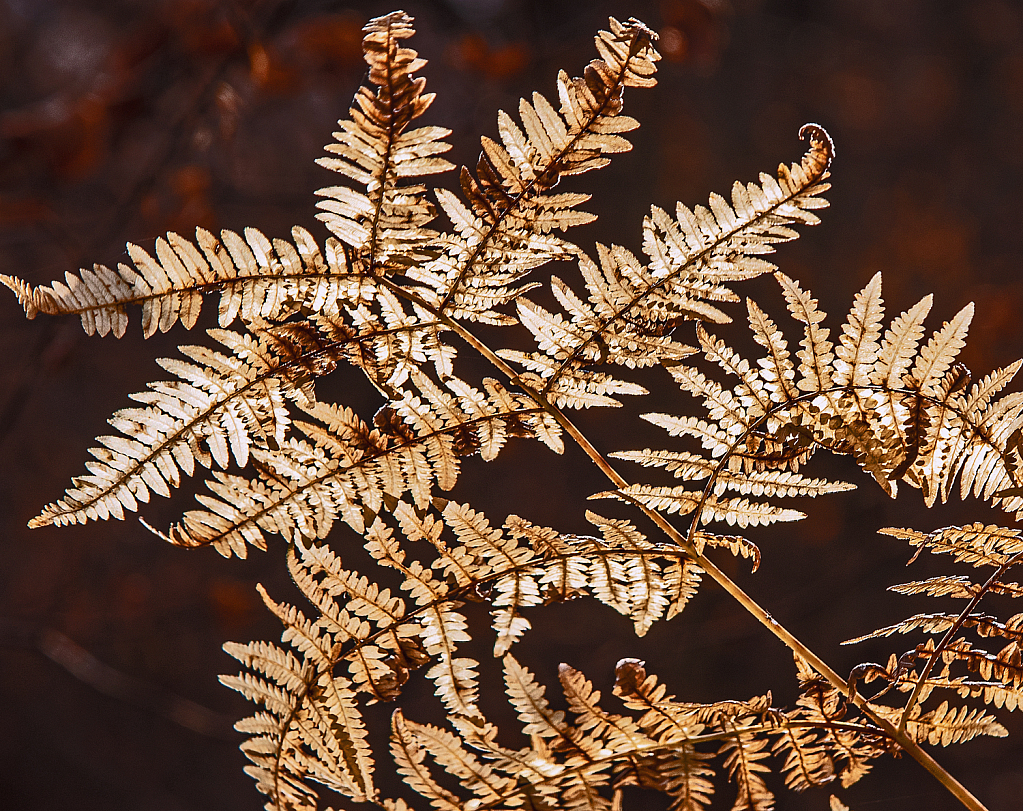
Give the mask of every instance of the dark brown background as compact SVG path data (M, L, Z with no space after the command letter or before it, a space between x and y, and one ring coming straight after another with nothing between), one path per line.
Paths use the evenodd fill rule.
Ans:
M1022 345L1019 223L1023 149L1023 9L1004 0L963 3L916 0L667 0L663 2L538 0L440 0L405 4L421 30L414 46L431 61L425 73L438 97L428 121L452 127L455 162L473 162L481 133L495 135L495 112L535 89L552 98L557 68L576 74L592 56L591 34L611 15L639 17L661 33L665 53L658 89L629 93L627 111L644 122L631 153L571 185L593 193L600 221L573 236L587 250L598 239L640 249L640 220L650 204L694 203L802 154L796 130L811 119L828 127L839 149L825 224L779 252L780 265L811 288L837 320L872 273L883 269L888 308L902 310L933 289L936 324L973 299L979 310L964 361L979 372L1016 358ZM280 629L257 601L254 582L290 598L279 547L244 562L170 548L131 521L28 533L24 523L80 473L90 442L131 393L164 374L151 360L203 335L179 330L143 343L136 320L124 340L86 338L75 319L27 321L8 295L0 307L0 533L0 807L14 809L234 810L260 807L230 725L248 706L216 683L216 674L235 669L219 648L225 639L276 638ZM119 262L129 239L146 246L167 229L258 227L280 237L296 222L324 235L314 217L312 190L335 180L312 163L362 78L359 27L391 5L310 0L119 2L0 0L0 271L43 284L85 264ZM780 619L843 672L865 657L883 661L889 647L837 648L841 640L933 605L886 594L883 587L902 578L906 550L873 530L890 523L927 528L987 517L988 512L952 505L926 514L914 492L893 504L843 460L816 468L852 477L863 489L808 505L809 521L751 534L763 547L765 564L753 579L733 565L735 576ZM743 698L770 687L782 704L794 696L788 653L718 591L707 586L683 616L637 642L624 620L588 602L552 608L517 651L548 683L559 660L582 668L606 690L619 656L643 656L685 700ZM489 467L470 460L455 497L477 503L497 521L510 512L569 531L584 530L582 497L604 486L577 452L560 458L520 442ZM993 809L1019 809L1023 788L1018 742L979 741L938 754ZM955 804L914 762L886 762L843 797L855 809L947 809ZM605 451L665 441L633 419L642 410L686 410L689 402L664 382L644 404L580 418ZM192 503L187 492L145 508L147 519L161 528ZM781 809L825 809L827 791L779 798ZM427 688L410 692L409 716L432 718ZM374 408L358 383L343 377L335 390ZM749 288L776 310L782 300L767 283ZM184 706L175 695L205 706L178 724ZM657 797L639 793L629 801L659 808ZM922 560L910 577L941 570ZM1022 739L1020 722L1001 719ZM720 786L722 808L733 790Z

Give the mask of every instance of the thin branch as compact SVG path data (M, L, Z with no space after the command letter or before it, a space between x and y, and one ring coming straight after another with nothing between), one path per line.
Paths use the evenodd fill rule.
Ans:
M162 716L176 724L204 736L235 742L238 736L231 732L235 717L220 713L157 686L130 676L104 663L65 634L52 628L5 620L0 623L0 646L28 648L41 654L77 679L103 695Z

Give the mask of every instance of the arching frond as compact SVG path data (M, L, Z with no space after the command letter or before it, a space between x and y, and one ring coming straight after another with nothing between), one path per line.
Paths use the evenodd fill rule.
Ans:
M1023 515L1023 489L1017 482L1021 459L1016 437L1023 428L1023 396L1013 392L994 399L1019 367L1018 363L996 371L968 390L969 373L954 364L973 310L967 306L917 350L930 303L927 299L896 320L879 346L877 342L883 316L880 274L856 297L838 349L830 342L817 302L794 281L776 272L793 316L805 326L795 369L780 329L753 301L747 305L754 340L768 351L755 365L700 328L698 335L705 356L740 381L729 391L700 372L677 369L672 372L684 391L704 401L710 420L651 413L643 417L675 435L696 438L709 454L653 449L615 454L649 467L664 467L683 479L707 482L703 490L635 484L621 490L619 496L657 510L694 515L693 527L716 519L742 526L798 518L798 513L741 499L720 499L728 488L743 494L814 495L847 489L846 484L804 479L795 472L819 448L850 455L893 496L899 479L921 490L928 505L947 498L957 477L962 495L972 494Z
M761 185L734 185L732 195L734 209L718 195L712 195L709 210L699 206L693 212L679 204L676 222L657 207L644 224L644 249L649 263L645 266L625 248L598 246L600 266L583 257L579 266L589 295L585 303L558 279L552 281L553 292L570 317L570 321L526 300L517 302L519 319L533 334L540 351L529 353L509 349L499 354L525 368L530 379L560 406L618 405L615 394L640 394L606 373L589 368L606 361L632 368L658 363L674 366L694 350L667 337L665 333L683 320L705 320L719 323L731 320L714 304L738 300L726 284L774 270L774 266L759 256L770 252L774 243L796 237L791 224L815 224L818 220L811 210L827 204L822 198L832 147L822 129L805 129L812 145L800 164L780 167L777 179L761 174Z
M225 650L258 675L222 676L220 681L266 709L238 723L235 728L250 736L241 748L252 763L247 772L255 778L258 791L269 796L266 808L271 811L282 808L316 809L316 791L308 784L313 781L358 800L363 800L375 794L372 780L373 762L362 717L354 702L354 695L347 680L321 672L308 660L303 664L290 653L268 643L226 644Z
M628 709L640 713L638 719L606 711L601 705L601 695L582 674L563 664L559 673L570 711L553 713L536 678L509 655L505 659L505 678L510 698L526 731L533 736L533 747L510 751L496 742L497 730L490 722L451 719L458 738L436 728L410 724L401 714L394 717L392 747L411 786L439 808L457 801L487 808L513 809L530 799L549 798L560 807L609 809L610 794L630 784L656 788L669 794L672 808L700 811L709 805L716 775L729 776L736 785L735 808L772 808L774 800L764 781L773 757L783 756L782 768L790 787L797 790L833 781L832 763L846 755L833 732L857 742L857 722L812 719L803 706L791 713L771 708L769 696L742 703L688 704L675 701L637 659L619 661L614 691ZM933 727L962 730L962 736L984 721L978 717L952 721L934 716ZM441 787L428 761L461 783L461 797ZM858 741L858 753L865 758L877 757L882 750ZM467 758L467 746L484 754L491 769Z
M526 290L521 281L531 270L549 261L573 256L578 249L553 233L593 220L593 216L576 209L589 195L550 192L562 177L605 167L611 155L632 148L622 134L639 126L634 119L621 115L623 88L653 86L658 55L651 45L655 35L638 21L622 24L612 18L609 31L602 31L595 37L600 58L592 61L581 78L570 79L563 71L558 80L560 111L538 94L520 102L521 129L506 113L499 113L498 126L501 144L484 137L476 177L463 168L460 186L469 206L449 191L438 191L438 202L455 228L438 256L410 267L406 275L421 286L419 294L453 317L493 323L510 323L508 316L496 310Z
M376 514L386 498L398 498L408 492L419 506L428 503L434 485L445 491L453 487L459 474L461 457L475 452L492 459L508 436L536 436L560 453L560 429L548 414L523 395L513 394L494 381L485 381L486 394L466 388L460 396L449 394L416 372L417 396L408 391L402 400L384 408L375 416L376 428L370 428L349 409L322 403L301 406L316 422L295 422L308 440L290 439L277 450L264 449L253 453L260 475L252 480L220 473L207 482L214 495L198 497L205 510L190 511L169 533L169 541L184 546L213 545L220 553L244 555L247 542L265 549L265 532L293 537L323 538L339 517L359 533L365 529L364 509Z

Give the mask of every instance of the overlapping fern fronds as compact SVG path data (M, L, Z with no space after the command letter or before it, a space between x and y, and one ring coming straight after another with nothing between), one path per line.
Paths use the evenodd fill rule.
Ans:
M132 266L96 267L39 288L3 275L28 315L78 315L87 333L124 335L130 306L141 305L143 335L196 324L204 297L219 297L218 349L182 346L185 359L159 361L177 380L154 383L109 420L118 435L102 436L84 475L32 522L33 527L123 516L203 468L212 470L199 504L162 536L173 543L242 557L277 534L286 542L289 571L314 613L262 596L285 627L281 643L227 644L246 671L223 680L262 708L238 725L257 785L273 811L314 809L321 788L391 811L409 811L406 799L390 799L364 710L369 703L398 701L415 670L426 669L451 729L417 723L399 709L392 716L391 755L407 787L439 809L618 809L627 785L667 792L673 811L705 810L718 784L732 782L735 809L769 811L775 802L766 774L776 768L789 790L860 780L882 753L911 753L973 811L983 807L919 747L1006 733L992 714L948 700L923 710L934 690L1010 709L1023 705L1023 613L1005 621L973 610L986 593L1019 596L1023 588L1003 577L1023 556L1019 530L978 525L927 533L889 530L917 547L996 570L983 583L953 575L904 584L897 591L968 601L964 612L917 615L861 639L919 630L943 636L880 665L862 665L845 681L737 586L708 556L722 551L760 563L760 549L748 538L705 531L711 521L746 528L804 517L787 502L852 488L803 471L820 449L849 455L893 497L900 481L921 491L928 506L960 490L1023 518L1023 393L1005 391L1023 360L976 380L957 362L974 311L969 305L924 340L929 296L886 325L879 273L861 290L835 339L816 300L765 258L823 209L834 148L821 126L805 125L803 158L696 207L652 208L642 227L642 257L622 246L597 244L593 258L564 235L591 220L586 195L559 189L562 179L605 166L639 123L622 113L624 91L655 85L656 35L640 22L611 20L581 78L557 77L557 106L539 93L498 117L497 140L485 138L475 172L461 168L457 190L428 188L425 179L447 172L448 130L419 122L431 106L409 16L397 11L367 24L363 48L370 75L320 163L346 180L319 192L318 217L332 234L321 246L301 227L288 240L271 240L254 230L157 239L152 253L129 245ZM534 675L509 654L544 605L589 596L630 619L638 636L682 611L707 577L714 580L795 653L799 690L793 710L775 709L770 695L702 704L679 702L635 658L620 661L614 691L629 713L607 711L591 682L566 664L558 671L568 710L554 710ZM628 521L586 513L600 537L566 534L511 516L498 528L472 507L440 496L456 488L468 456L494 461L513 438L534 438L559 455L573 442L613 483L604 495L639 507L664 538L657 542ZM619 406L623 397L648 393L636 372L661 366L707 413L648 413L644 418L689 445L610 454L673 475L680 485L629 483L568 416L572 409ZM481 711L484 667L469 655L471 601L485 603L508 695L531 745L512 749ZM746 358L708 328L730 322L738 282L772 273L802 334L794 347L763 304L746 299L746 317L762 357ZM364 376L382 399L372 415L324 398L320 379L339 372ZM340 534L357 537L373 561L354 569L330 543ZM578 263L581 285L533 273L558 258ZM473 333L479 324L521 327L502 349ZM524 294L547 283L559 313ZM964 636L967 631L1004 646L994 653ZM901 709L882 700L894 691L912 694ZM689 515L687 532L670 523L672 514ZM885 685L868 699L860 688L875 681ZM489 371L465 362L466 347Z
M503 529L492 527L484 515L452 501L422 512L403 500L392 509L401 533L378 517L366 531L366 547L379 566L399 571L407 598L394 595L365 573L345 568L337 555L324 546L299 543L288 554L292 577L318 612L312 619L295 607L276 603L263 592L264 600L285 625L283 640L294 652L261 642L225 647L253 672L225 681L267 709L238 727L254 737L243 748L254 762L258 785L273 797L271 807L284 807L284 790L311 797L306 777L336 788L341 780L335 775L321 779L313 753L361 746L345 732L325 745L325 729L315 720L336 714L334 703L340 700L353 719L361 693L370 701L394 701L413 671L431 663L427 674L450 713L467 719L479 718L477 662L457 651L469 638L466 619L459 609L466 601L484 600L491 605L495 656L502 656L530 627L530 608L589 595L630 618L641 636L655 620L676 615L696 592L702 572L675 545L651 543L629 523L589 516L603 537L566 536L511 515ZM434 555L428 566L410 555L411 543L426 542ZM365 792L368 776L359 783Z

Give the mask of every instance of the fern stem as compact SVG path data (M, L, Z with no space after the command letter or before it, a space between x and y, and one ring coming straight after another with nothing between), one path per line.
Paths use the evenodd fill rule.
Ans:
M961 628L964 622L975 609L981 600L1001 577L1012 567L1023 561L1023 552L1019 552L1002 564L996 570L981 587L968 604L962 611L930 655L912 692L903 710L898 729L904 731L911 712L916 705L920 694L929 676L942 653L947 647Z
M989 811L985 806L910 737L871 709L868 701L850 688L847 682L825 662L782 625L708 558L660 513L638 502L633 503L670 539L684 549L705 572L749 613L788 648L802 658L854 704L873 722L915 759L967 808L973 811ZM512 367L463 325L420 296L405 289L386 277L379 277L380 283L396 294L424 308L435 316L553 417L585 454L617 488L622 489L630 484L610 464L570 419L541 393L526 384Z

